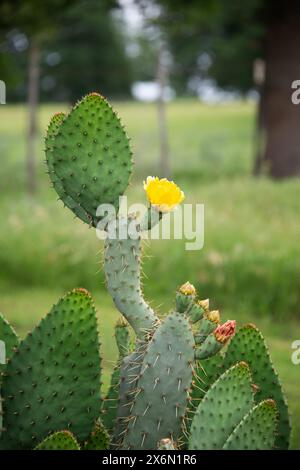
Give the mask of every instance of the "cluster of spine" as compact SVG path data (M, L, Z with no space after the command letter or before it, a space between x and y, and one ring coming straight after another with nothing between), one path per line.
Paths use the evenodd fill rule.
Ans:
M35 329L21 342L6 321L0 315L0 340L6 341L7 363L1 366L1 400L3 411L0 415L0 448L50 450L152 449L173 450L182 448L195 449L264 449L288 447L290 429L287 407L279 381L261 334L252 325L241 328L235 335L235 321L231 320L221 324L219 311L209 310L209 300L199 300L194 286L187 282L176 291L176 309L161 320L144 299L141 286L141 234L159 222L163 214L150 205L148 213L154 217L140 221L133 215L116 215L100 226L107 231L104 255L104 268L108 290L117 308L124 318L116 323L115 334L119 355L107 394L101 398L101 364L96 314L90 295L83 289L76 289L59 301ZM59 112L51 119L46 138L46 158L51 181L61 200L83 222L96 227L103 216L97 212L99 204L112 204L117 214L120 197L128 185L132 164L128 138L118 117L103 97L94 93L83 98L68 115ZM135 333L135 345L131 347L129 325Z

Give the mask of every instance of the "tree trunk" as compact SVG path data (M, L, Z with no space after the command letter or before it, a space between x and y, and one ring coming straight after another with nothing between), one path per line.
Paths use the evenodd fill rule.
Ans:
M162 44L159 49L158 58L157 74L157 78L159 85L158 112L158 120L160 140L160 167L161 175L168 178L170 177L169 151L168 138L168 134L166 112L165 96L164 95L165 87L167 83L167 68L165 58L165 50Z
M271 176L278 178L288 177L300 174L300 105L293 104L291 100L292 90L291 86L293 81L300 78L300 57L299 53L300 35L300 11L299 4L292 2L282 2L280 6L280 14L273 16L268 26L266 40L266 65L265 103L266 133L267 137L265 159Z
M257 108L256 116L256 120L254 132L254 150L255 154L253 170L253 176L260 176L263 172L265 149L265 61L257 57L253 64L253 77L254 81L259 97Z
M27 165L27 184L29 193L34 194L36 190L36 147L37 125L37 112L39 93L40 57L40 51L39 46L36 40L32 38L30 43L29 54L28 86L28 121L27 144L26 167Z
M257 109L256 121L254 135L255 159L254 157L253 176L259 176L263 173L264 169L265 145L266 138L265 123L265 96L264 85L258 88L259 98Z

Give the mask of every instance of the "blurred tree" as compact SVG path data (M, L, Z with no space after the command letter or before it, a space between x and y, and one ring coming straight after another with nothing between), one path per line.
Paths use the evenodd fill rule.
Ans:
M29 42L28 67L28 123L27 154L26 158L28 181L28 190L31 195L36 191L35 162L35 146L37 126L37 118L36 120L39 90L40 59L41 49L41 44L45 38L49 34L54 30L61 12L72 4L71 0L54 0L50 1L26 0L26 2L19 0L2 0L0 7L0 27L2 36L8 34L11 30L16 29L25 34Z
M28 67L27 78L28 124L26 161L28 180L28 191L33 194L36 188L35 165L35 154L37 127L37 109L39 98L41 77L44 98L51 93L53 82L61 82L56 94L52 94L55 98L68 99L77 98L90 89L102 86L102 89L113 90L119 79L119 72L126 74L122 68L125 58L117 32L108 13L119 5L116 0L42 0L1 0L0 7L0 49L3 53L0 63L1 70L8 80L10 87L19 80L20 84L16 92L21 96L25 93L22 83L25 77L24 68L24 57L27 61ZM57 70L59 77L53 77L48 72L55 64L61 56L60 66ZM46 55L46 61L45 65L43 59Z
M47 99L54 100L74 101L78 99L84 94L90 91L100 90L104 95L112 95L116 97L129 96L132 76L130 61L126 55L122 21L118 18L109 13L106 6L98 0L86 0L79 2L69 9L63 17L63 26L53 38L46 45L42 68L43 78L42 97Z
M257 0L232 1L220 0L159 0L152 2L145 0L136 0L142 6L150 3L162 6L157 21L168 35L170 47L175 58L176 67L173 72L176 77L177 86L183 88L196 77L212 76L220 87L238 90L243 93L254 87L253 78L253 65L256 58L264 59L266 66L265 82L259 88L261 98L258 113L259 122L264 123L266 138L264 156L255 162L256 173L260 173L263 167L274 177L279 178L300 174L300 135L299 130L300 108L292 104L291 99L292 90L291 85L294 80L300 77L300 63L298 55L298 45L300 41L300 2L296 0L285 1Z

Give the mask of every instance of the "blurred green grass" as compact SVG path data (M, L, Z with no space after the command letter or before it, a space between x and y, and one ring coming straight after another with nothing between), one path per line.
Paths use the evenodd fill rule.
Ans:
M251 176L254 106L250 103L236 103L228 105L208 106L195 101L178 101L168 105L168 119L173 176L186 193L186 202L205 203L205 243L203 251L184 251L184 240L152 241L145 249L145 293L163 313L170 308L176 287L187 279L196 284L201 297L211 297L213 306L221 309L224 318L237 318L240 322L256 322L266 337L289 398L294 428L293 447L300 447L300 366L291 365L291 341L300 338L299 308L300 304L300 267L299 250L300 226L298 218L299 196L299 179L276 183L264 179L254 180ZM0 182L0 267L0 309L23 336L65 291L76 286L84 286L93 293L99 312L100 329L102 333L106 385L116 352L112 338L113 325L117 315L105 289L101 261L102 244L96 237L94 232L77 220L59 203L45 173L42 139L50 114L67 106L43 106L40 110L40 140L38 150L38 191L34 200L26 195L25 150L26 110L23 106L0 106L0 151L1 159ZM148 174L158 174L158 132L155 106L133 103L116 103L117 108L131 137L136 161L135 174L127 193L131 201L145 201L141 182Z

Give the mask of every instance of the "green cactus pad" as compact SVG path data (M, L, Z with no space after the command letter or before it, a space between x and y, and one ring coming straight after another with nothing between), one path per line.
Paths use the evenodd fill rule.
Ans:
M129 144L129 140L118 117L106 100L100 95L95 92L84 97L63 120L53 140L52 146L49 146L51 154L46 159L51 162L49 169L51 173L54 168L55 174L53 182L59 180L65 193L85 211L91 224L95 225L98 218L96 214L97 207L101 204L112 204L117 211L119 204L119 198L124 192L127 187L131 175L132 161L132 156ZM62 202L68 202L62 194ZM86 216L83 220L86 222Z
M140 275L141 265L141 237L138 228L138 223L134 217L119 217L116 232L112 231L110 235L110 225L108 236L105 242L105 261L104 266L108 290L112 297L117 308L124 316L139 337L143 337L148 331L153 329L158 320L152 308L145 302L142 292ZM130 227L136 234L136 239L130 237ZM113 221L111 227L115 227Z
M242 327L232 339L227 350L224 362L224 367L227 368L241 360L247 361L250 367L254 383L258 386L258 390L255 396L256 403L269 398L275 400L279 413L278 433L275 443L275 448L286 449L289 447L290 432L290 425L287 405L277 373L273 365L267 348L262 335L256 327L250 324Z
M137 384L140 374L144 356L146 352L147 345L147 341L139 342L138 340L136 347L135 351L134 351L123 359L120 370L120 376L119 395L117 411L117 418L116 418L113 436L113 443L115 447L121 447L124 436L134 397L136 392Z
M12 447L25 448L32 448L49 434L62 429L67 429L74 433L80 441L87 437L95 420L99 416L100 406L100 374L99 341L97 331L97 322L95 309L90 295L83 289L75 289L63 298L53 307L51 311L29 335L20 344L18 351L8 363L5 378L3 382L4 410L4 426L7 430L4 435Z
M251 386L251 378L248 366L244 363L239 363L228 370L213 384L200 403L193 419L190 432L189 445L189 450L214 450L221 449L230 435L246 413L248 413L254 404Z
M176 306L176 310L181 313L183 313L187 312L188 309L191 308L195 299L195 295L186 295L178 291L177 293L176 291L176 296L175 300Z
M129 349L130 345L130 335L128 325L129 324L122 319L121 319L119 320L118 320L115 326L115 338L119 353L119 358L123 358L124 356L128 354Z
M204 308L199 305L198 303L194 302L192 306L188 309L187 314L189 316L191 323L196 323L202 319L205 312Z
M108 431L112 431L114 427L117 412L119 397L120 373L121 364L122 360L125 355L129 350L130 336L128 328L127 323L120 319L115 326L115 337L119 352L119 360L112 373L110 385L108 392L105 398L102 403L101 415L101 419L104 425Z
M4 348L3 352L4 354L4 358L1 357L0 366L0 386L1 386L3 375L6 369L6 365L14 353L18 346L20 341L16 333L12 327L0 312L0 339L4 344ZM3 427L3 415L2 398L0 394L0 436L1 438ZM1 393L1 387L0 390Z
M187 431L189 432L190 427L192 419L197 408L200 402L203 398L211 386L217 379L219 377L222 370L223 361L223 357L221 354L217 354L208 359L199 361L196 362L194 378L192 383L190 395L191 399L188 405L187 416L188 417L187 424ZM187 433L183 438L186 443L187 441Z
M181 432L188 399L188 392L192 379L192 368L194 357L194 340L190 325L186 317L177 312L169 315L161 326L155 331L144 358L137 386L136 395L133 400L131 411L123 444L123 449L156 449L159 441L163 438L169 437L173 440L177 440Z
M72 433L68 431L60 431L51 435L43 440L34 450L41 450L48 451L55 450L53 451L60 450L80 450L79 445Z
M61 181L57 176L55 170L55 162L53 156L53 148L55 145L55 138L66 115L65 113L57 113L52 116L49 124L45 141L45 145L46 161L48 166L49 172L49 176L54 187L59 197L69 209L70 209L75 213L77 217L84 221L86 223L92 223L86 211L70 196L66 192Z
M6 362L11 358L18 346L20 341L16 333L13 328L4 317L0 314L0 340L4 342L5 348L5 360ZM0 385L2 380L2 374L6 368L6 364L0 363Z
M109 449L110 443L110 438L108 433L104 426L99 422L98 421L93 430L89 436L84 444L83 450L105 450Z
M194 404L198 406L199 402L204 396L211 386L217 379L219 377L222 370L223 361L223 357L221 354L217 354L208 359L202 360L198 364L196 368L196 372L192 388L192 402L195 400Z
M271 450L274 445L277 421L277 411L275 402L272 400L266 400L255 406L243 419L235 429L226 442L223 448L225 450Z
M216 338L214 334L212 333L206 337L203 343L196 349L195 354L196 359L200 360L204 360L209 358L215 355L224 347L224 343L219 342ZM197 344L196 338L195 336L195 341Z
M208 318L206 314L205 313L199 324L198 329L195 333L195 340L196 344L202 344L209 335L215 330L218 325L216 322L212 321Z

